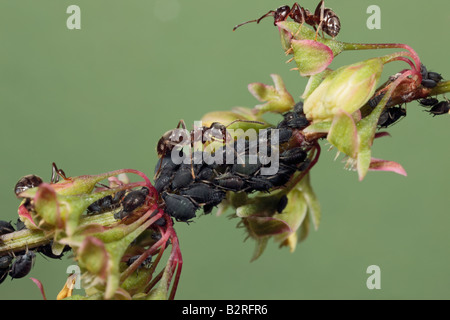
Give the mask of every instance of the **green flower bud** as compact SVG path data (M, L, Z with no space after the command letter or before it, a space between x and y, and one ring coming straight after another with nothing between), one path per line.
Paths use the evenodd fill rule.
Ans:
M368 60L347 66L342 67L330 73L305 101L304 106L304 111L308 119L315 122L331 120L338 111L340 109L350 114L360 109L370 98L374 93L383 69L383 63L381 59L377 58L373 58Z

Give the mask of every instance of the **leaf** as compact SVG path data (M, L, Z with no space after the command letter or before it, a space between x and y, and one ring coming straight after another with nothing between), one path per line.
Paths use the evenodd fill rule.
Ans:
M254 251L251 259L250 262L252 262L256 260L261 256L265 249L267 245L269 238L270 237L264 237L256 239L256 243Z
M261 238L259 237L271 236L282 233L286 232L290 232L292 231L288 224L284 221L277 218L270 217L250 216L245 218L248 229L252 237Z
M288 111L292 109L295 103L293 97L289 93L286 88L283 81L280 76L275 74L271 74L272 79L275 85L276 86L271 86L260 83L252 83L248 85L248 89L253 96L260 101L265 102L264 104L258 105L252 110L258 116L268 112L283 113Z
M109 255L105 247L105 244L100 240L96 238L91 236L86 236L77 252L77 256L81 266L86 269L91 273L98 276L102 279L106 278L109 261Z
M327 46L320 42L312 40L291 40L291 46L293 50L294 60L297 65L299 71L301 76L309 76L317 74L323 71L330 65L334 58L332 50Z
M310 181L310 174L307 174L301 181L299 186L301 189L308 205L308 212L311 219L316 230L318 230L320 224L321 218L321 209L320 204L316 195L312 188Z
M281 35L285 37L282 41L286 42L290 39L294 39L291 42L295 40L313 40L321 43L325 45L330 48L332 52L334 57L341 53L344 49L344 43L341 42L334 39L326 39L318 36L316 40L316 32L304 24L302 26L298 23L291 21L282 21L277 23L277 26L283 30L287 31L291 35L290 38L284 34Z
M44 300L47 300L44 289L43 284L38 279L31 277L30 278L36 285L39 289Z
M378 171L388 171L396 173L404 176L408 176L404 168L398 163L397 162L378 159L372 158L370 163L369 170Z
M350 114L340 109L335 115L333 119L331 127L327 137L327 140L339 150L355 160L358 150L358 138L356 125L354 120Z

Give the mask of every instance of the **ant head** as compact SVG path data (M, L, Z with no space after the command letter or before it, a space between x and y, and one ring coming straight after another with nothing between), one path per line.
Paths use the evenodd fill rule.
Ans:
M291 10L289 6L282 6L278 8L277 8L275 12L272 14L274 18L274 24L275 26L277 22L284 21L286 20ZM262 19L266 17L268 15L266 15L257 20L259 21L258 22Z

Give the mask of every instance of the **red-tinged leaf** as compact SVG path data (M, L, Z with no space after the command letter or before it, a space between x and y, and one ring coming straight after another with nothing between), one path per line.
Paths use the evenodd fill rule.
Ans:
M30 277L31 280L36 284L39 289L44 300L47 300L44 289L43 285L38 279Z
M24 218L30 222L31 224L37 228L39 228L38 227L33 220L30 213L26 208L25 205L21 205L20 207L19 205L18 214L19 216Z
M334 56L332 51L329 47L322 43L317 41L311 40L291 40L291 46L293 50L294 58L301 76L309 76L317 74L323 71L330 65L333 60Z
M59 204L57 200L57 195L51 184L43 183L39 186L34 198L35 206L35 210L44 221L52 225L58 225L58 227L63 227L63 222L61 218Z
M390 136L388 137L392 136L387 132L383 131L381 132L379 132L375 133L374 139L375 137L375 139L378 138L384 137L386 136Z
M104 280L106 278L109 258L109 256L104 243L99 239L91 236L87 236L84 240L80 247L78 251L78 258L80 263L88 270L92 273L97 275Z
M372 158L370 164L369 170L378 171L388 171L396 173L404 176L408 176L404 168L398 163L397 162L378 159Z

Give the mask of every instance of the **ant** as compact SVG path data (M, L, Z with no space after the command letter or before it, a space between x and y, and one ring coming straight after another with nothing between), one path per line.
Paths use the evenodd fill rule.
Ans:
M184 146L189 145L194 148L194 142L199 140L203 144L212 141L220 141L224 143L231 140L230 134L227 132L227 128L231 125L237 122L243 122L254 123L264 125L262 122L250 120L237 119L226 125L226 126L218 122L214 122L209 126L204 126L196 128L189 132L186 129L186 125L184 120L180 120L176 128L168 131L160 138L157 144L157 153L160 158L162 158L170 153L177 146ZM159 167L155 175L157 177L161 169L162 163L161 159ZM193 171L192 160L191 162L191 169L193 178L196 178ZM196 133L200 130L200 136Z
M309 10L302 7L296 2L293 4L292 8L286 5L270 11L258 19L249 21L239 24L232 29L234 31L241 26L251 22L255 22L259 24L260 21L266 17L270 16L274 16L274 26L277 22L284 21L289 17L296 22L301 24L306 23L311 26L313 26L316 31L316 40L319 30L322 30L322 36L324 32L333 38L337 36L341 28L340 20L336 13L329 8L324 8L324 0L321 0L317 6L313 15Z

